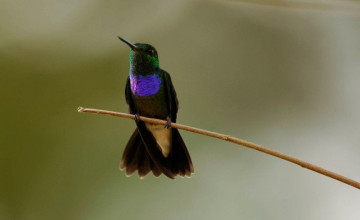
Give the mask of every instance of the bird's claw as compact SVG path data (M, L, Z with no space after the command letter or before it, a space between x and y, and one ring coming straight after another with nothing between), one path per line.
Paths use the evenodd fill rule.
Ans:
M167 117L166 120L167 121L165 125L165 128L169 129L170 127L171 129L171 118L169 117Z
M137 124L139 121L139 114L137 113L135 114L134 115L134 119Z

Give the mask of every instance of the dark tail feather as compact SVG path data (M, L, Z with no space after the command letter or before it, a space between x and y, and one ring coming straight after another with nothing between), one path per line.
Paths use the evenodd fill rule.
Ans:
M137 170L139 174L140 178L145 176L147 173L151 171L151 165L149 157L144 146L143 145L141 138L137 129L136 129L128 142L128 143L124 151L120 165L120 170L126 169L126 175L128 176L130 175Z
M133 133L129 140L125 149L123 153L122 159L119 167L121 171L122 170L126 169L126 174L129 175L135 171L137 169L131 169L131 167L130 165L136 160L135 155L139 147L140 149L141 141L138 131L137 132L137 128Z
M152 161L154 163L154 167L156 167L163 173L167 176L172 179L174 179L176 174L174 174L168 164L168 159L164 157L153 135L147 129L144 122L141 121L137 123L138 130L141 138L144 144L146 151L149 155L149 157ZM156 169L155 173L159 172Z
M191 158L184 142L177 128L172 128L172 148L168 158L172 172L178 174L181 176L186 176L190 177L192 172L194 174L194 170Z
M148 174L151 170L152 168L151 163L151 159L149 157L148 153L147 153L145 148L142 145L142 150L143 150L141 159L140 160L138 164L138 173L140 177L141 178L142 178Z
M163 173L170 178L174 179L175 175L186 176L190 176L194 171L194 170L190 156L183 140L182 139L178 130L172 127L172 148L168 157L166 159L160 151L155 139L145 127L146 126L140 124L131 137L128 142L123 154L119 169L123 170L126 169L126 175L130 175L137 170L141 179L143 177L151 171L152 171L155 176L159 176ZM145 140L146 146L143 141L143 140ZM140 128L141 134L139 131Z
M155 162L151 161L151 165L152 171L155 177L156 176L157 177L161 175L162 172L161 171L154 163Z
M152 170L155 176L160 176L162 172L154 163L150 157L144 145L139 132L137 128L133 133L128 142L123 153L122 159L119 168L121 170L125 170L127 177L137 170L140 177L141 178L148 174Z

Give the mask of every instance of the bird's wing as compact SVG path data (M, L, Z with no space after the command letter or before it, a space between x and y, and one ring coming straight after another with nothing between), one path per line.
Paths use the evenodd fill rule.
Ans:
M171 121L175 123L176 122L177 114L179 107L179 103L178 101L176 92L172 83L170 75L165 71L164 70L162 75L165 83L166 97L168 100L169 105L169 109Z

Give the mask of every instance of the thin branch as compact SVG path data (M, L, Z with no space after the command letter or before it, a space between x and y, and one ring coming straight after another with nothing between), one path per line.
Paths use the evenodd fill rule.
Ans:
M271 155L290 162L298 165L302 167L316 172L337 180L354 187L360 189L360 183L356 181L343 176L331 171L325 169L302 160L284 154L264 147L254 143L227 135L196 128L176 123L171 123L171 127L184 130L195 133L223 140L230 142L249 148ZM77 112L83 112L100 114L109 115L126 118L134 119L134 115L130 114L111 111L88 108L79 107ZM167 121L147 117L139 116L139 120L150 123L155 124L165 125Z
M325 1L321 2L311 1L301 1L279 0L237 0L235 1L226 1L221 4L230 4L234 5L245 4L250 4L263 6L267 6L283 8L298 9L323 10L324 11L347 12L359 13L359 7L358 1L352 0L335 2Z

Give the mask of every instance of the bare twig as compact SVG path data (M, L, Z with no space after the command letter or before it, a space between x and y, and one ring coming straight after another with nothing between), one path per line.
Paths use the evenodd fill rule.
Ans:
M234 5L249 4L263 6L277 7L281 8L292 9L300 9L321 10L325 11L344 12L352 12L357 14L359 11L359 6L358 1L352 0L335 2L327 1L320 2L316 1L300 1L280 0L238 0L234 1L227 1L221 4L230 4Z
M337 180L354 187L360 189L360 183L356 181L343 176L333 172L307 162L284 154L264 147L254 143L227 135L196 128L176 123L171 123L171 127L180 129L220 139L240 145L246 147L268 154L282 159L298 165L302 167L316 172ZM109 115L126 118L134 119L134 115L130 114L111 111L88 108L79 107L77 112L84 112L100 114ZM155 124L165 125L168 121L139 116L139 120L150 123Z

